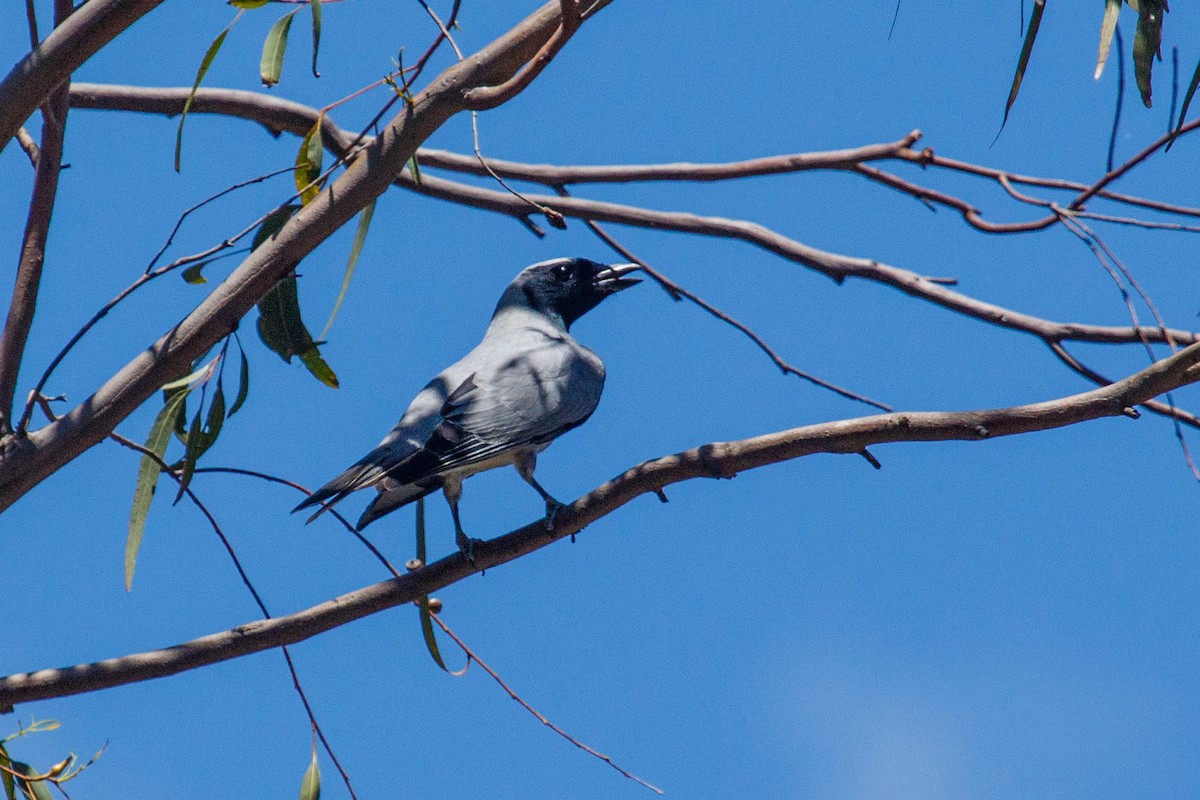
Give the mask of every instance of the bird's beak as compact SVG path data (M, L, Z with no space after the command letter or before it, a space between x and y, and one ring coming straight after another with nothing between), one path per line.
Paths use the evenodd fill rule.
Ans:
M641 279L624 277L628 274L641 268L637 263L609 265L597 273L594 279L594 285L606 293L611 294L628 288L642 282Z

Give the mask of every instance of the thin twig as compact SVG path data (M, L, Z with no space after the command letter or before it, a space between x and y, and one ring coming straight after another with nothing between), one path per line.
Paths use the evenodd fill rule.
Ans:
M674 299L686 299L716 318L740 331L765 353L784 374L791 374L848 399L863 403L886 412L893 411L891 407L862 395L843 388L796 368L781 357L752 329L683 287L636 256L592 220L584 219L585 225L599 238L625 258L637 264ZM565 187L557 187L561 195L569 196Z
M662 790L637 776L629 772L614 762L612 758L598 751L577 739L552 722L516 693L504 680L458 637L438 615L432 611L429 615L465 654L469 662L473 661L491 677L508 695L545 726L576 747L607 764L626 778L631 780L659 795L665 794Z
M180 476L154 452L114 432L109 435L110 439L155 461L163 472L173 479L206 519L223 546L241 580L265 619L273 619L267 607L251 581L230 541L212 513L196 494L190 485L185 486ZM293 659L287 647L283 645L281 649L296 692L304 708L314 734L320 739L324 749L338 771L351 797L357 800L357 796L347 772L334 752L317 719L311 704L301 684Z

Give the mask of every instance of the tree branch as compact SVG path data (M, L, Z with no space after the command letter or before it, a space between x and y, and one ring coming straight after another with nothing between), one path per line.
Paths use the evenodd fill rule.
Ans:
M3 331L0 335L0 434L11 433L14 396L23 355L35 312L50 223L53 214L62 159L66 120L69 107L69 81L55 89L42 109L42 140L35 163L35 178L9 310ZM72 12L71 0L55 0L56 25L61 27Z
M528 195L534 202L551 207L568 217L742 240L822 273L840 282L851 276L886 284L910 295L991 324L1035 335L1048 342L1077 341L1120 344L1141 342L1190 344L1200 339L1196 332L1151 327L1103 326L1048 320L971 298L919 273L870 260L825 252L803 244L753 222L679 212L665 212L575 197ZM778 174L790 163L797 169L823 168L851 169L846 159L881 160L915 134L896 142L822 153L789 155L732 164L683 164L603 167L562 167L487 160L502 175L539 182L562 178L616 181L617 171L630 170L641 180L682 180L692 169L712 180L734 177L730 170L749 170L746 174ZM217 113L258 122L274 132L287 131L303 137L320 113L302 104L238 90L199 89L190 113ZM136 111L171 115L180 113L188 88L150 88L78 83L72 90L72 105L81 108ZM508 194L424 174L419 185L407 175L397 176L397 186L449 201L524 219L530 204ZM423 166L443 165L457 171L483 173L475 157L423 150L417 154ZM342 158L357 136L339 128L326 118L322 130L327 148ZM1019 181L1041 185L1042 179L1019 176ZM1054 188L1089 188L1083 185L1066 184Z
M16 64L0 84L0 153L4 149L28 117L45 102L53 90L69 78L70 74L134 22L157 7L164 0L89 0Z
M299 261L389 186L423 141L453 115L465 109L463 93L473 88L504 82L534 55L558 26L558 0L541 7L513 29L462 62L447 68L358 152L343 174L288 221L279 233L250 254L193 312L120 370L84 402L54 422L24 438L9 436L0 441L0 510L5 509L44 478L99 441L165 383L185 371L196 358L238 326L240 319ZM609 0L598 0L592 8L604 7Z
M1200 343L1106 387L1037 404L981 411L895 413L812 425L733 442L713 443L640 464L560 510L551 532L540 519L508 534L476 545L474 555L478 569L491 569L577 532L643 494L659 492L668 485L697 478L731 478L740 472L819 453L859 454L869 446L890 442L973 441L1053 429L1103 417L1127 414L1131 407L1200 379ZM344 595L292 615L253 622L171 647L62 669L50 669L0 678L0 710L10 709L15 704L82 693L163 677L268 649L298 642L352 621L417 599L465 578L475 571L462 555L457 553L421 569Z

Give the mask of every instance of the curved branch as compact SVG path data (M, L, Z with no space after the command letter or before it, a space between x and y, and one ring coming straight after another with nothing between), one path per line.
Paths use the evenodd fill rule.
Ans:
M466 60L446 69L357 153L343 174L287 222L280 232L250 254L194 311L119 371L84 402L54 422L26 437L7 436L0 440L0 511L9 506L41 480L104 438L126 417L165 383L186 370L193 360L237 327L240 320L270 288L315 247L384 191L403 169L421 143L453 115L465 109L463 94L472 88L502 83L518 71L543 45L559 24L557 0L541 7L521 23ZM606 5L608 0L597 0L592 9Z
M506 535L475 545L474 557L479 569L491 569L575 533L645 493L659 493L668 485L697 478L733 478L737 473L818 453L857 454L876 444L907 441L974 441L1057 428L1107 416L1127 415L1131 407L1200 379L1200 344L1195 345L1107 387L1042 403L983 411L893 413L813 425L732 442L713 443L637 465L559 511L551 532L540 519ZM50 669L0 678L0 711L19 703L77 694L157 678L300 641L374 613L411 602L469 576L474 570L459 553L415 571L344 595L292 615L253 622L164 649L60 669Z
M568 217L743 240L841 281L852 276L893 286L910 295L992 324L1034 335L1047 341L1082 341L1114 344L1174 341L1187 344L1200 340L1200 333L1152 327L1103 326L1047 320L974 299L915 272L868 260L817 250L750 221L667 212L574 197L528 195L532 201L553 208ZM789 162L797 169L821 168L842 169L849 159L879 160L919 132L915 131L897 142L822 153L789 155L733 164L688 164L605 167L562 167L487 160L501 175L540 182L553 178L582 177L591 169L605 180L617 180L613 170L646 170L638 180L677 179L695 167L711 181L731 177L730 169L742 170L749 164L761 174L779 174ZM320 114L309 106L252 92L220 89L199 89L189 113L214 113L256 121L274 132L287 131L303 137ZM72 105L81 108L132 111L172 115L180 112L189 90L185 88L149 88L77 83L72 89ZM400 187L442 199L523 219L530 211L528 203L508 194L423 174L420 185L404 174L395 179ZM418 154L421 164L480 174L483 170L476 158L422 149ZM322 130L327 148L342 158L357 137L326 120ZM1024 177L1019 182L1038 180Z
M157 7L164 0L89 0L52 31L41 43L16 64L0 84L0 153L16 134L25 121L70 74L134 22Z

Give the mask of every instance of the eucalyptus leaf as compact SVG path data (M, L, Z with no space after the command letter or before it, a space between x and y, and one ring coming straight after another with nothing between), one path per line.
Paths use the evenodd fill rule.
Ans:
M321 32L322 14L322 5L321 0L310 0L310 7L312 18L312 33L313 37L312 58L312 74L319 79L320 75L317 68L317 63Z
M318 764L316 751L314 746L311 761L303 776L299 796L299 800L319 800L321 788L321 778Z
M222 30L212 42L206 52L197 71L194 81L181 113L176 135L176 141L174 157L174 170L178 173L181 169L181 153L184 124L197 91L202 81L217 53L220 49L227 35L233 26L241 18L242 10L235 17L226 28Z
M1002 130L1007 121L1009 114L1018 94L1040 26L1045 7L1045 0L1035 0L1030 20L1019 56L1018 63L1008 98L1006 102L1001 128Z
M127 591L131 590L136 561L142 540L148 511L160 476L161 468L158 461L148 455L143 455L140 463L131 510L124 558L125 586ZM164 454L177 418L190 389L181 389L169 397L153 422L144 447L160 459Z
M250 379L248 359L243 351L239 351L240 355L239 387L234 402L228 411L227 418L232 416L240 409L247 399L248 395Z
M1109 54L1121 7L1122 0L1106 0L1106 6L1102 21L1099 43L1099 50L1097 63L1093 79L1100 79Z
M372 200L360 213L357 227L350 251L340 290L330 315L319 337L320 341L325 339L338 313L346 295L374 213L376 201Z
M295 160L294 179L296 187L300 194L301 204L306 205L318 196L321 187L316 183L322 172L323 156L324 152L321 132L323 115L319 115L316 121L302 140Z
M240 9L249 10L260 8L272 1L270 0L228 0L229 4Z
M1165 11L1163 0L1140 0L1138 7L1138 21L1133 46L1134 73L1142 100L1146 107L1152 107L1152 72L1154 59L1158 56L1161 42L1163 15Z
M317 344L312 338L301 317L298 298L296 278L290 277L278 282L258 304L260 315L257 322L257 327L261 340L289 364L293 356L299 355L306 368L320 381L333 388L339 387L336 375L320 355Z
M260 77L263 84L270 87L279 83L281 76L283 61L287 45L287 39L292 20L300 9L297 8L276 21L271 28L264 42L260 64Z

